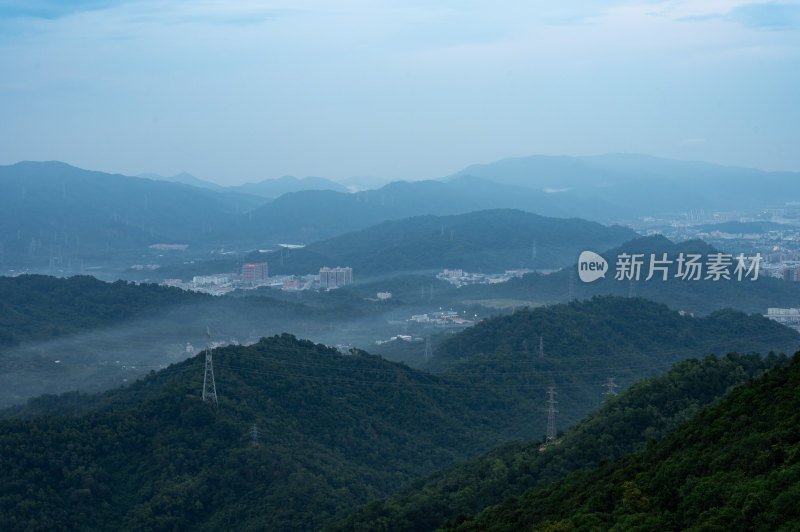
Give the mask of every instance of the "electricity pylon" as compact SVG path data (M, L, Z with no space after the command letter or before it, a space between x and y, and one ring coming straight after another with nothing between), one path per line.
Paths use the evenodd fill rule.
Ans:
M213 370L212 352L210 339L211 337L209 328L207 327L206 335L207 339L205 363L205 368L203 386L202 401L212 401L216 409L218 406L218 401Z

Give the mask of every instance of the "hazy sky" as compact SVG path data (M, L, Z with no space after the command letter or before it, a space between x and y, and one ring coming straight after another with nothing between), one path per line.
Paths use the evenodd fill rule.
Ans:
M377 0L207 1L108 1L0 0L0 165L26 160L60 160L85 168L130 174L154 172L169 176L184 170L202 178L230 185L284 175L338 177L371 175L395 179L436 178L471 164L533 154L574 155L632 152L761 168L800 171L800 2L748 2L732 0L642 1L381 1Z

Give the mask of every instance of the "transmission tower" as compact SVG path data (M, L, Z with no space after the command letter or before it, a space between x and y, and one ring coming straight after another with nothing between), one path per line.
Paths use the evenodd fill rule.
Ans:
M203 386L202 401L212 401L216 409L218 406L218 401L213 370L211 343L210 339L211 337L209 328L207 327L206 335L207 339L205 363L205 368Z
M253 424L252 431L251 430L252 443L255 445L259 444L258 443L258 439L259 435L258 430L256 424Z
M608 377L607 382L603 386L607 388L606 392L603 394L608 398L616 395L615 389L618 385L613 381L616 380L612 377Z
M539 342L539 357L542 358L544 354L543 347L543 336L540 335Z
M554 407L558 403L555 399L556 393L553 386L550 386L547 391L548 397L547 403L548 407L548 417L546 439L547 444L554 442L556 439L555 415L558 411Z
M426 339L425 347L424 358L426 361L430 359L432 355L432 352L430 339L429 335Z

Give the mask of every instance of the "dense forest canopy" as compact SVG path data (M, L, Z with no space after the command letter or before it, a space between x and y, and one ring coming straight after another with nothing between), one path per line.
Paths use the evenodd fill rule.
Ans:
M385 499L375 501L352 512L344 519L330 526L329 530L371 530L414 531L433 530L450 523L465 520L489 506L499 504L509 497L521 495L526 489L544 485L563 477L572 471L594 467L604 461L611 461L627 453L644 448L648 441L660 439L674 430L703 406L717 401L732 388L776 365L788 363L787 357L730 354L724 357L709 356L701 360L691 359L680 362L664 375L643 380L616 396L608 397L601 407L579 423L567 430L557 445L550 445L542 452L543 439L504 444L485 454L418 481L400 492Z
M732 391L720 404L703 408L689 421L660 441L651 440L646 448L590 470L573 473L561 481L541 488L535 488L487 509L476 517L448 525L445 529L462 531L479 530L514 531L523 529L546 530L682 530L693 529L716 530L796 530L800 525L800 512L797 505L800 483L800 433L797 429L800 418L800 356L798 352L788 367L773 369L762 377Z

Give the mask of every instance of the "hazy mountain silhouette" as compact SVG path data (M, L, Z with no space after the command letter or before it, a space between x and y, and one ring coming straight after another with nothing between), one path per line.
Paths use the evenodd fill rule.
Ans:
M475 176L499 183L550 191L554 198L564 201L593 200L617 205L617 217L651 215L659 213L684 212L693 209L745 209L752 211L768 207L783 207L787 202L800 200L800 172L768 172L760 170L725 166L702 162L675 160L636 154L611 154L585 157L553 156L535 156L507 159L487 164L472 165L442 180L449 182L463 176Z
M312 243L302 249L277 252L259 257L269 261L274 272L311 273L326 265L349 265L362 276L448 268L459 268L473 272L501 272L507 269L524 268L556 268L573 263L581 250L591 246L612 247L637 236L633 230L619 226L609 227L579 219L550 218L513 209L495 209L448 216L425 215L394 221L387 221L368 228Z

